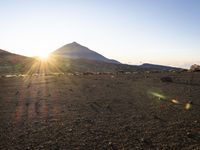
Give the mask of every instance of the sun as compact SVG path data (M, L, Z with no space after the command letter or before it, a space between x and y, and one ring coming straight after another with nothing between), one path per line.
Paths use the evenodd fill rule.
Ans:
M50 54L46 52L40 52L42 53L38 54L38 57L42 60L47 60L49 58Z

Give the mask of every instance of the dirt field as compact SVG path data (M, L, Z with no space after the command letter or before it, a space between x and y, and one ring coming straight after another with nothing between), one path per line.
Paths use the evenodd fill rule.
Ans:
M176 149L180 150L189 149L200 149L200 73L193 74L191 73L184 73L178 74L174 73L168 74L175 81L172 83L164 83L160 81L160 78L168 75L166 73L144 73L142 74L118 75L83 75L75 76L71 75L51 76L44 76L0 78L0 149L51 149L67 149L104 150L108 149L113 150L118 149L122 150L139 149L165 149L163 150ZM190 102L191 106L188 110L184 107ZM159 98L155 95L163 95L166 99ZM176 99L178 103L172 103L171 99Z

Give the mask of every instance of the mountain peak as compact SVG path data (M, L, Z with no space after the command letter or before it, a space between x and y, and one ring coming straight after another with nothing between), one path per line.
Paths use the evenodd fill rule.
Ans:
M81 45L80 44L76 42L72 42L72 43L64 45L64 46L58 49L54 52L54 54L59 55L63 57L71 58L76 59L84 59L100 61L111 63L118 63L118 64L120 63L114 60L111 60L107 58L102 55L97 53L98 52L93 51L86 47Z
M75 42L70 43L69 45L82 46L80 44L74 41Z
M77 48L79 49L86 48L88 47L85 47L82 45L74 41L74 42L64 45L63 47L66 47L74 49L74 48L78 49Z
M78 43L74 41L75 42L70 43L73 44L78 44Z

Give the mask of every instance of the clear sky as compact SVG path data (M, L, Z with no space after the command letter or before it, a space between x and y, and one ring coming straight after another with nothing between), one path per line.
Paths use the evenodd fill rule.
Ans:
M0 0L0 49L2 49L21 54L31 56L37 55L42 52L50 52L68 43L75 41L110 58L116 59L124 63L138 64L147 62L168 65L187 67L191 64L196 63L200 63L200 0Z

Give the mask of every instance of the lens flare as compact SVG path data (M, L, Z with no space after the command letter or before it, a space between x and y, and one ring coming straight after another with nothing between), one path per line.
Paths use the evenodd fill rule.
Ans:
M192 108L192 104L191 103L187 103L185 106L186 111L187 110L190 110Z
M179 104L179 101L175 99L172 99L171 102L175 104Z
M156 97L160 100L166 99L167 98L163 95L159 93L155 92L148 92L155 97Z
M184 107L184 109L189 110L191 110L193 105L196 106L200 106L200 105L195 104L191 101L186 101L186 103L184 103L176 99L169 99L169 97L165 96L164 95L157 92L148 91L148 94L159 99L159 100L163 100L163 102L167 103L171 103L172 105L172 103L181 106L179 107Z

